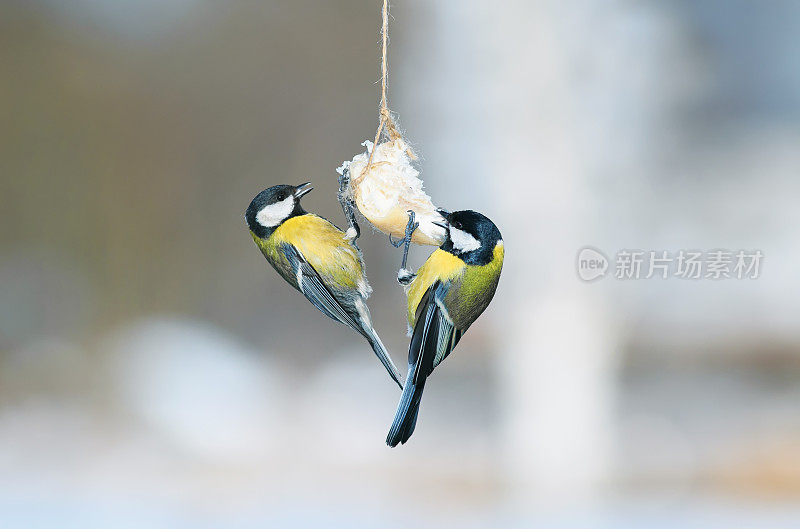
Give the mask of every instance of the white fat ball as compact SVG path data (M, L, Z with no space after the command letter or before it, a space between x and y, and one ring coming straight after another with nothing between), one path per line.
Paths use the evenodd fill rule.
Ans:
M350 161L346 161L336 170L341 175L349 167L350 175L350 191L360 212L371 224L384 233L400 238L404 236L408 220L408 210L414 210L419 226L413 234L412 241L417 244L440 246L446 235L444 229L431 223L442 220L430 198L423 190L423 183L419 176L419 171L413 167L408 153L409 147L402 138L380 143L375 149L370 170L364 174L374 144L368 140L362 143L367 151L357 155Z

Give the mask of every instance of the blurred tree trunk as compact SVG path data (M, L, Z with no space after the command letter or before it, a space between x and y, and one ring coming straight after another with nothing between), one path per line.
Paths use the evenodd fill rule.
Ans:
M493 320L503 429L501 441L506 477L527 503L533 496L544 501L592 496L608 477L611 464L612 411L615 370L614 338L597 295L600 290L577 279L574 260L580 247L591 242L587 223L589 199L587 173L580 153L578 122L571 118L567 56L553 33L559 24L552 19L555 2L519 2L501 6L451 1L435 4L432 27L421 33L428 39L418 43L416 78L402 87L417 94L413 103L430 112L425 165L428 182L440 204L449 207L484 209L499 225L506 244L506 261L498 295L486 317Z

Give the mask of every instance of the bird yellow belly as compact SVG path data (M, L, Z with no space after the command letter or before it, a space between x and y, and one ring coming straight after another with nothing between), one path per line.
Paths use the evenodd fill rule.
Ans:
M407 291L408 311L408 322L413 328L416 309L425 293L436 281L446 281L454 279L464 272L466 265L462 260L450 253L437 248L423 265L417 272L417 276L409 286Z
M320 275L327 282L343 287L360 289L365 296L369 289L364 276L362 261L357 249L344 237L344 233L327 220L312 214L307 214L291 218L282 223L267 240L261 243L257 242L267 257L274 260L279 260L283 258L280 252L281 245L285 242L296 247L307 261Z
M480 304L482 295L490 291L489 300L493 294L502 268L504 257L504 245L502 240L495 245L492 261L482 266L467 266L465 262L451 253L438 249L432 254L423 266L419 269L416 277L407 290L408 313L407 314L409 325L413 328L417 308L426 291L437 281L445 282L462 278L465 282L459 287L458 296L468 305L476 301Z

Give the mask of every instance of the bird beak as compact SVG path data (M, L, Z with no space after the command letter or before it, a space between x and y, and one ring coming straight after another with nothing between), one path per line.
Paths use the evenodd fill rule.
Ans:
M441 227L446 230L449 229L448 217L451 213L442 208L437 208L436 211L444 220L444 222L440 222L432 221L432 224Z
M313 190L313 187L311 187L310 182L306 182L295 187L294 195L296 199L299 199L306 194Z

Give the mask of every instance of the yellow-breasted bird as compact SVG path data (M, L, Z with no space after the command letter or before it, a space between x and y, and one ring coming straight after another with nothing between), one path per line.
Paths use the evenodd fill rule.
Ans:
M450 213L438 210L446 222L438 224L446 229L446 241L428 259L415 275L405 269L405 258L397 277L400 282L407 285L408 320L412 333L408 357L409 367L404 389L394 420L387 438L387 444L393 447L408 440L415 430L422 393L428 376L451 352L469 327L487 307L495 294L502 268L504 256L504 247L501 234L493 222L482 214L469 210ZM413 212L409 212L410 216L405 242L410 241L409 234L415 228Z
M308 182L298 186L277 185L260 192L251 202L245 214L246 221L256 244L268 261L282 277L327 316L352 328L366 339L394 381L402 388L399 372L372 326L370 313L365 301L371 292L364 272L365 268L360 250L341 230L322 217L306 212L300 205L300 199L312 189Z

